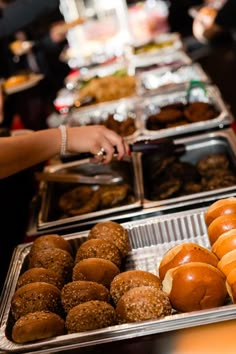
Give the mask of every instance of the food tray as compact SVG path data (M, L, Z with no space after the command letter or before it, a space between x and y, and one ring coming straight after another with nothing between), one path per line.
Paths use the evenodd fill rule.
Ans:
M80 215L73 216L69 216L61 218L62 215L58 208L58 201L63 192L81 185L82 184L50 182L42 181L40 187L40 194L41 198L40 209L38 215L38 229L41 230L51 228L53 228L98 218L105 217L112 214L122 213L139 208L141 208L141 201L139 177L136 163L132 157L127 157L121 161L117 161L115 160L106 165L92 163L89 159L85 159L65 164L54 165L46 167L44 171L52 174L55 172L81 173L83 175L92 176L102 174L111 174L115 176L122 176L124 183L128 183L131 187L133 196L133 201L115 205L109 208L85 213ZM94 190L101 188L95 183L91 185ZM111 192L113 186L111 184Z
M113 115L115 120L121 123L124 123L128 117L132 119L134 126L135 130L131 134L125 135L126 140L130 140L135 139L140 133L138 123L139 125L139 121L137 118L137 104L139 99L136 96L131 98L123 99L115 101L111 103L102 103L94 105L84 108L77 109L73 109L66 119L66 124L70 126L90 125L99 124L103 124L107 119L109 115Z
M235 134L231 128L212 132L174 140L173 141L177 148L181 146L181 154L176 154L178 161L185 163L189 163L195 167L199 160L211 154L224 154L230 160L230 168L236 176L236 143ZM155 185L151 176L154 176L156 170L154 166L159 166L158 163L161 157L154 153L151 155L139 154L139 166L141 166L141 182L143 198L143 208L151 208L158 207L159 212L165 206L174 207L183 206L187 203L192 200L196 202L201 199L202 202L206 201L209 197L219 194L236 192L236 184L230 186L220 187L210 190L206 190L199 192L187 194L180 191L177 196L166 197L166 199L154 200L153 196ZM156 185L161 186L161 177L157 173L156 181ZM190 181L192 172L187 169L185 174L189 173L186 183ZM173 174L169 178L180 178ZM168 178L165 177L164 181L167 182Z
M163 137L193 133L203 130L204 131L215 128L221 128L233 122L233 117L227 108L217 87L213 85L205 85L205 91L200 87L196 87L192 89L189 99L190 102L197 102L199 101L213 104L216 109L220 112L218 116L213 119L167 128L164 129L154 130L147 129L146 125L148 116L159 112L162 106L178 102L187 103L188 91L187 86L183 89L170 93L165 93L158 95L150 95L149 97L143 98L140 102L140 124L141 134L150 138L161 138Z
M9 335L10 329L9 319L11 299L15 291L17 280L24 268L31 245L32 244L24 244L17 247L14 253L5 284L4 294L1 305L0 349L7 353L11 352L18 353L41 352L39 353L65 352L65 350L74 349L109 342L111 342L181 329L201 325L234 319L236 315L236 306L229 301L223 306L206 310L195 311L181 314L176 313L159 320L146 321L138 323L125 324L107 327L103 329L79 333L63 335L46 340L24 345L20 345L13 343ZM206 227L204 220L204 214L205 208L190 211L175 213L168 215L155 217L123 224L128 230L132 249L127 258L124 270L137 269L150 271L157 275L157 268L165 252L171 247L183 242L194 242L205 247L209 247L209 241L207 236ZM89 231L71 234L64 236L71 244L75 250L86 238Z
M138 86L137 90L139 95L146 95L152 93L158 93L168 91L168 92L177 90L180 87L191 81L199 81L207 83L210 83L210 79L203 69L202 69L201 65L197 63L186 65L181 65L176 67L170 68L163 67L143 72L137 75L137 86Z

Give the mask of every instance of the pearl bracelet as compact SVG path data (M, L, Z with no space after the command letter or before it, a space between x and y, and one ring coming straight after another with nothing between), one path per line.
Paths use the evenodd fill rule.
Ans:
M61 145L60 152L61 156L65 155L66 154L67 146L67 127L64 125L60 125L59 127L61 134Z

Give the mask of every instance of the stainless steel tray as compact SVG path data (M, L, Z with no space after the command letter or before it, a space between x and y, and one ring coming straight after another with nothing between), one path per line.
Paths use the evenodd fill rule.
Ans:
M40 210L38 214L38 230L59 227L66 225L103 217L107 217L108 215L120 213L121 214L141 207L141 195L138 168L134 157L127 157L121 161L113 161L107 165L97 164L92 163L89 159L86 159L70 163L48 166L45 168L45 172L50 173L59 172L78 173L89 176L101 174L111 174L115 176L122 176L124 183L130 184L134 195L134 200L129 203L125 203L105 209L95 211L80 215L61 218L61 214L58 210L58 197L64 192L77 186L79 184L69 183L62 183L41 181L40 188L41 201ZM95 183L92 188L97 189L100 187Z
M0 311L0 349L6 353L12 352L17 353L53 353L62 352L66 350L80 348L108 342L111 342L165 332L201 325L234 319L236 315L236 306L232 305L230 301L223 306L211 309L171 315L159 320L147 321L136 323L118 325L98 330L74 334L69 334L25 345L20 345L13 343L9 335L11 330L9 320L11 299L15 291L17 280L23 269L32 243L18 246L14 253L5 284ZM164 254L170 247L183 242L195 242L205 247L209 247L209 241L207 235L204 219L204 214L205 208L189 211L170 214L123 224L128 230L132 249L127 258L125 266L125 270L134 269L140 269L150 271L157 275L157 267ZM71 234L64 236L71 244L75 250L86 238L89 231Z
M233 122L233 118L231 113L226 106L219 90L215 85L206 85L205 87L206 93L200 88L193 88L191 91L190 102L195 102L200 101L210 103L220 112L216 118L202 122L191 123L174 127L157 130L151 130L146 128L147 117L152 114L154 114L159 111L162 106L178 102L187 103L187 86L183 89L170 93L165 93L158 95L154 95L144 98L140 101L140 127L142 135L152 138L160 138L170 136L185 134L192 134L200 131L204 131L215 128L221 128Z
M234 131L229 128L227 129L219 130L214 132L191 136L180 139L181 138L174 139L174 144L181 146L183 144L185 151L178 156L179 161L191 163L193 166L202 158L210 154L225 154L228 158L232 169L236 176L236 139ZM153 184L149 181L150 169L153 168L155 162L159 159L158 155L153 154L146 157L140 153L138 158L141 169L141 181L143 200L143 208L151 208L158 207L158 210L162 210L162 208L167 206L174 207L183 206L192 200L196 203L200 200L202 201L206 200L207 201L209 197L221 194L236 192L236 185L232 186L183 195L176 197L171 197L167 199L159 200L152 200L148 199L152 190ZM157 179L156 184L161 183Z
M165 67L147 71L141 73L137 75L137 92L140 96L149 94L153 92L157 93L164 92L168 92L175 91L180 88L187 83L191 81L199 81L207 83L210 83L211 80L202 68L200 64L196 63L186 65L181 65L176 67L170 68Z

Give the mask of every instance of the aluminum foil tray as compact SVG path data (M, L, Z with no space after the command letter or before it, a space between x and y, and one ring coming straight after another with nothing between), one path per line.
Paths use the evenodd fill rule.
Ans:
M165 93L157 95L150 95L149 97L145 97L140 101L139 114L140 120L139 127L140 125L141 134L150 138L160 138L170 136L186 134L192 134L202 130L204 131L215 128L221 128L228 125L233 122L233 118L230 112L226 106L223 100L219 90L215 85L205 85L205 91L200 87L196 87L192 89L189 98L189 102L204 102L212 104L219 112L219 115L212 119L198 122L181 125L157 130L153 130L147 129L147 120L149 116L159 112L162 106L178 102L187 103L188 101L188 93L187 86L183 89L170 93Z
M201 81L206 83L210 83L210 79L198 62L193 64L187 65L182 66L182 65L167 69L166 67L159 68L143 72L137 75L137 86L138 86L137 90L139 95L146 95L154 92L157 93L168 91L168 92L177 90L180 87L191 81Z
M176 147L176 151L177 160L184 163L189 163L195 167L199 160L211 154L224 154L230 162L230 169L236 177L236 141L235 134L231 128L189 137L173 140ZM164 199L159 199L153 196L155 185L161 186L161 178L157 173L156 181L156 185L151 176L154 176L160 160L160 155L154 153L146 155L139 154L139 165L141 168L141 176L143 191L143 208L151 208L158 207L158 211L167 206L171 207L183 206L190 201L195 201L196 204L200 199L202 202L207 201L210 197L221 194L236 192L236 184L226 187L220 187L195 193L191 192L187 192L181 189L176 196L170 193L171 196ZM189 173L188 183L190 180L192 171L186 170L186 175ZM173 174L169 179L174 178L180 178ZM169 178L165 177L164 181L167 182ZM178 148L179 146L180 153L178 153ZM173 149L172 156L175 153Z
M128 99L123 99L115 101L111 103L104 103L93 105L89 107L77 109L73 109L66 119L66 124L70 126L88 125L99 124L104 124L107 120L109 116L113 116L114 120L120 123L119 133L124 136L127 140L131 140L137 137L140 133L138 123L139 125L139 121L137 118L137 108L138 98L132 98ZM114 128L110 125L108 126L117 131L117 127L113 124ZM129 127L126 125L128 117L130 121ZM123 125L123 131L120 131L122 128Z
M49 228L53 228L89 220L92 220L114 214L123 213L140 208L141 208L141 198L139 178L136 162L131 157L127 157L121 161L113 161L107 165L97 164L92 163L89 159L85 159L71 163L47 166L44 171L53 174L54 172L75 173L79 173L86 176L92 176L102 174L110 174L116 176L121 176L123 180L121 184L126 183L130 185L132 197L127 201L125 198L121 204L115 204L109 208L97 210L74 216L63 216L58 207L60 197L63 193L80 185L75 183L63 183L42 181L40 187L40 194L41 198L40 209L38 215L38 230L45 230ZM95 190L99 189L101 187L96 182L90 186ZM113 186L111 184L111 192Z
M134 323L112 326L103 329L60 336L29 344L21 345L12 342L10 335L11 329L10 320L9 322L11 299L14 293L18 277L24 270L31 244L19 245L15 250L6 280L1 304L0 349L6 353L12 352L17 353L54 353L65 352L65 350L74 349L103 343L116 341L165 332L201 325L234 319L236 315L236 306L229 302L223 306L211 309L171 315L159 320L146 321L138 323ZM157 274L157 268L164 254L170 247L183 242L193 242L209 248L209 244L204 219L204 213L205 209L201 208L185 212L174 213L168 215L155 217L123 224L128 230L132 249L127 258L124 268L124 270L137 269L146 270ZM86 238L89 231L71 234L64 236L71 244L75 250Z

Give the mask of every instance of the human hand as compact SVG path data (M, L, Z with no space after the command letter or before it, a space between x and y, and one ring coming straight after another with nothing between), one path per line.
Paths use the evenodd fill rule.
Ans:
M94 125L92 126L70 127L67 128L68 141L67 146L67 151L75 153L89 152L94 155L95 160L104 164L109 163L112 159L115 152L117 152L117 159L120 160L124 157L124 155L129 153L129 149L128 145L120 135L104 126L100 125Z

